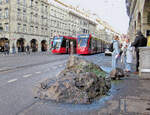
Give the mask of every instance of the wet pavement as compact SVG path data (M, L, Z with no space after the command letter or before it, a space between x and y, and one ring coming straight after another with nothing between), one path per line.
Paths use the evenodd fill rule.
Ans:
M133 74L119 81L113 81L112 83L112 87L110 91L107 96L102 97L102 98L89 105L79 105L65 104L55 103L50 101L46 101L35 99L34 98L32 93L32 89L36 83L48 77L48 75L52 77L65 67L65 63L66 61L64 60L63 64L62 64L61 59L60 61L41 65L33 66L34 67L24 69L16 70L6 73L1 73L1 81L0 88L1 86L0 93L1 91L0 106L0 113L3 115L150 115L150 83L149 85L150 80L144 80ZM110 71L111 65L111 56L104 56L104 54L95 54L97 55L80 56L78 57L84 58L97 64L102 67L102 68L108 72ZM6 84L5 85L5 81L6 81L13 78L13 76L19 80L17 81L11 81ZM34 72L31 77L29 73L30 71L30 73ZM46 59L51 57L43 56ZM59 67L59 65L63 65L63 66ZM53 68L56 66L58 68ZM37 57L37 63L39 58L38 59ZM61 58L63 59L63 55ZM12 62L12 66L14 66L13 64ZM20 77L18 76L22 76L22 78ZM43 62L45 61L40 60ZM22 75L25 74L26 76ZM4 95L7 94L9 95Z
M150 115L150 110L149 112L150 104L150 95L149 97L150 91L146 90L149 86L150 88L149 81L147 81L141 80L137 75L131 74L130 76L118 81L113 81L112 83L112 87L110 91L107 96L105 96L100 99L89 105L80 105L64 104L60 104L52 102L49 101L45 102L41 100L38 100L37 103L30 107L26 110L20 113L19 115L68 115ZM86 57L80 56L81 57L91 61L92 59L95 63L99 64L105 71L110 72L111 68L110 66L111 62L111 57L100 58L98 57L103 55L101 54L97 54L99 55L94 55L91 59L91 55ZM97 61L99 62L95 62L95 60L99 60ZM104 63L102 64L102 62L102 59Z
M20 113L18 114L21 115L150 115L150 96L149 81L141 80L136 76L130 75L133 77L125 78L126 79L120 81L116 81L112 82L112 87L108 95L100 99L89 105L80 105L64 104L60 104L48 101L45 102L41 100L39 100L33 105Z

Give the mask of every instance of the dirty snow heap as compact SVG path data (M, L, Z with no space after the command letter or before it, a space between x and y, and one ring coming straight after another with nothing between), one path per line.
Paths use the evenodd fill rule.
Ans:
M106 79L106 74L99 66L87 61L74 56L71 56L67 63L67 64L66 68L62 71L53 79L48 79L37 85L35 89L34 88L35 97L46 100L50 100L61 103L83 104L89 104L93 102L94 100L98 99L104 95L106 95L109 90L111 86L111 81L108 79Z

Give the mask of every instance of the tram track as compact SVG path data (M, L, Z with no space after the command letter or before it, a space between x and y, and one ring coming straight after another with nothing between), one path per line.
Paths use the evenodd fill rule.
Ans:
M36 66L43 65L56 62L61 61L67 60L69 58L64 57L66 58L60 58L47 61L33 64L23 65L15 67L11 67L6 69L0 70L0 73L9 72L11 71L23 69Z

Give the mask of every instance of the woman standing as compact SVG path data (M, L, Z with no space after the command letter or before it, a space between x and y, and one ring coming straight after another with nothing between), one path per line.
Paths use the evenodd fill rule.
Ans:
M131 47L131 43L129 39L127 39L126 42L127 43L125 55L126 55L126 59L125 62L126 60L125 65L125 71L127 72L131 72L132 71L131 67L133 60L133 47Z
M120 49L119 38L116 34L113 41L113 47L112 60L112 70L116 69L118 67L118 63L120 55L119 56L120 52Z

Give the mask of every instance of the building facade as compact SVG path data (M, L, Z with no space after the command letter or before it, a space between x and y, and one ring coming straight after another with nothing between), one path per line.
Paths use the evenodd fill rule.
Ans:
M132 40L135 38L135 33L138 31L136 30L141 30L144 35L147 36L150 32L150 0L126 0L127 12L128 15L130 19L128 33Z
M29 46L32 52L41 51L46 51L51 47L50 45L53 37L57 35L68 36L77 37L77 35L82 34L93 34L98 37L102 39L106 39L107 37L106 31L103 31L99 29L97 29L98 25L98 23L94 20L76 11L71 9L67 9L55 4L49 3L48 0L0 0L0 51L4 51L4 46L8 43L10 47L10 52L23 52L25 51L27 46Z
M68 20L69 19L68 21L69 35L72 36L76 37L77 35L82 34L94 34L96 32L97 24L97 23L87 18L82 15L80 15L76 12L73 11L69 11L69 16Z
M68 11L65 9L53 4L50 4L50 12L49 10L50 14L50 23L49 21L50 25L50 37L52 38L56 35L62 35L67 36L68 34Z
M32 51L45 51L47 50L47 46L49 43L49 27L48 23L49 17L48 13L49 9L49 4L47 0L1 0L0 5L0 25L2 28L0 34L0 45L3 46L7 41L9 44L11 53L14 48L15 48L15 51L23 52L25 51L25 47L28 45L30 46Z

